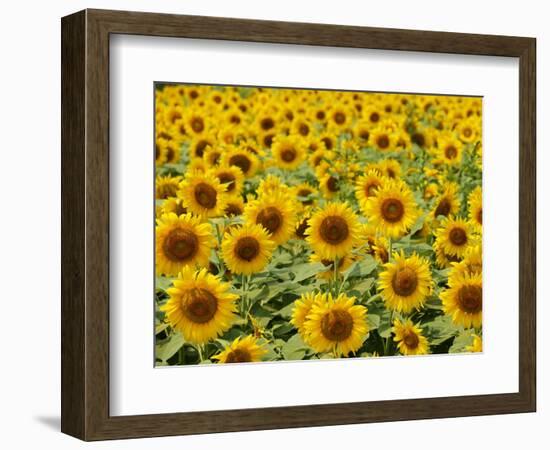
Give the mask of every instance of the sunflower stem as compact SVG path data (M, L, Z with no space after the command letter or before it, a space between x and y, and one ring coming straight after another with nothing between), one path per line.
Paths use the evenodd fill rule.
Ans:
M334 289L334 295L337 296L340 289L338 282L339 282L338 277L338 257L335 257L333 263L333 269Z

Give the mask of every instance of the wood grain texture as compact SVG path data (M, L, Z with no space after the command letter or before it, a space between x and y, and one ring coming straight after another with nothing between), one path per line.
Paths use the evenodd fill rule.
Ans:
M535 411L536 401L535 284L536 280L535 179L535 58L535 40L529 38L309 24L113 11L87 10L62 19L62 242L62 431L85 440L109 439L329 425ZM520 205L519 327L520 333L519 392L508 394L301 406L223 411L113 417L109 416L109 35L113 33L308 45L518 57L520 62Z

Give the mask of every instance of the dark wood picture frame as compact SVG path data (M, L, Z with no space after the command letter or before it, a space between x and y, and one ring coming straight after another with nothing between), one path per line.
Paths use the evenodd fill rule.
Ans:
M85 440L129 438L390 421L525 412L536 411L536 168L536 40L531 38L280 22L98 10L84 10L62 19L62 393L61 428L63 432ZM125 34L358 48L513 57L519 58L519 238L519 392L515 393L251 409L133 416L109 416L109 38L110 34Z

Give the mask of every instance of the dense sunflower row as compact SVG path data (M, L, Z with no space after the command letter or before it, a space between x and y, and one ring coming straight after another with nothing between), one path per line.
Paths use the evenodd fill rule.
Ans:
M481 351L482 289L481 102L479 98L185 85L157 85L156 93L156 358L159 365L244 362L255 361Z

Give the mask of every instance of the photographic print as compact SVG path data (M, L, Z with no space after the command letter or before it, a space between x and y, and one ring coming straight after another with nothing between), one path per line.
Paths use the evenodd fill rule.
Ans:
M481 97L165 83L155 83L155 218L155 352L156 366L266 362L347 358L365 358L482 352L482 101Z

